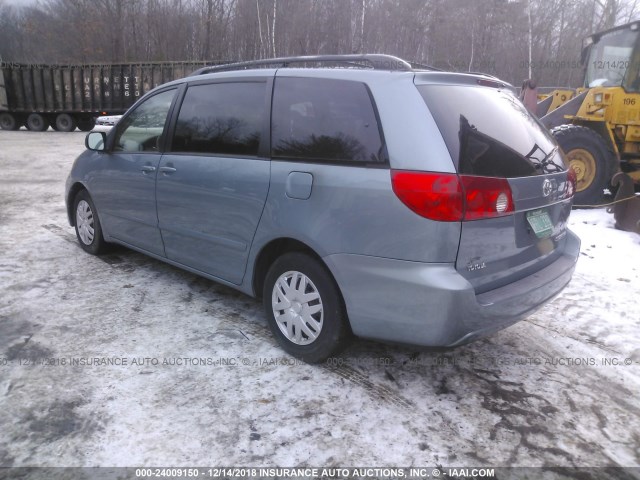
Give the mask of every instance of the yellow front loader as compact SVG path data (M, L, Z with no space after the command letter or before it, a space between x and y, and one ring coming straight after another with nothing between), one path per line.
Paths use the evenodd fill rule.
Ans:
M575 203L579 205L601 204L604 190L609 187L612 176L619 171L623 171L633 178L636 184L640 184L640 21L630 23L592 35L586 39L582 57L585 73L584 87L576 89L557 89L542 98L537 107L537 114L544 125L551 130L577 174L577 190Z

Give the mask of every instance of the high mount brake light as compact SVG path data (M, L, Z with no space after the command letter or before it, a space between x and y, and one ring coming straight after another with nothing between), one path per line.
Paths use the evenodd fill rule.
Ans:
M494 88L503 88L507 86L503 83L496 81L489 80L485 79L478 79L477 82L479 85Z
M406 206L419 215L433 220L455 222L492 218L511 214L514 210L511 188L506 179L489 177L480 177L447 173L439 173L392 170L391 175L393 189L396 195Z

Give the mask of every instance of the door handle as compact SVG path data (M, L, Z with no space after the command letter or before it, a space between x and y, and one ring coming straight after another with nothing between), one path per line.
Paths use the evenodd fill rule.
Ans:
M150 165L146 165L142 167L141 166L141 171L145 174L153 172L156 170L156 167Z
M177 171L177 169L172 167L164 166L165 167L160 167L159 171L165 174L173 173Z

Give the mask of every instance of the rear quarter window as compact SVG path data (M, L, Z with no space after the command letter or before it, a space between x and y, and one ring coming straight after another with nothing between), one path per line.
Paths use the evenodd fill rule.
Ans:
M367 87L360 82L330 79L292 78L276 78L272 114L272 158L305 160L318 162L339 163L381 164L386 163L386 150L373 103Z
M564 159L551 136L537 119L531 115L521 102L509 91L486 87L451 85L419 85L417 87L433 116L443 137L459 173L469 175L508 178L514 178L555 173L567 170Z

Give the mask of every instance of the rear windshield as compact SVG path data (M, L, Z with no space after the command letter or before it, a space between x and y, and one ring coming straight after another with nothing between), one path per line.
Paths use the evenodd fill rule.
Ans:
M419 85L418 89L430 110L440 130L459 173L469 175L509 178L513 178L555 173L567 170L563 158L551 136L538 120L531 115L524 106L511 92L488 87L440 85Z

